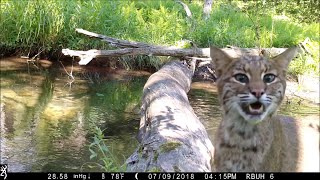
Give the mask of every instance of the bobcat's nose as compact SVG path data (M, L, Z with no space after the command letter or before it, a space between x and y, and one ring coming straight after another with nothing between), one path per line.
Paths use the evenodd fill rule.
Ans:
M251 94L252 94L257 98L259 99L265 92L264 93L264 89L251 89Z

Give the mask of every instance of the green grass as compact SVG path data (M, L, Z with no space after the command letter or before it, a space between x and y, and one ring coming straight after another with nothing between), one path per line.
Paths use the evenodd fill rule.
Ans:
M312 73L319 74L319 23L314 20L313 16L309 16L304 5L298 6L294 3L280 3L276 5L238 1L227 2L223 1L214 1L211 17L206 22L202 18L202 0L186 1L193 14L192 20L188 19L181 5L172 0L156 1L127 1L123 0L117 1L96 0L86 1L63 1L48 0L40 1L14 1L2 0L0 10L0 51L2 56L13 49L21 54L36 53L44 49L43 53L50 54L59 54L62 48L67 48L80 50L97 49L113 49L109 45L98 40L89 38L75 32L75 28L80 28L117 38L150 43L160 45L174 45L184 39L191 40L199 47L207 47L211 44L221 47L229 45L248 48L253 47L290 47L309 38L312 46L310 48L312 55L298 59L290 68L290 73L295 74L305 73L311 69ZM120 59L125 68L160 68L167 58L151 58L147 56L139 56L131 59L125 57ZM315 7L311 10L318 12Z
M110 149L112 148L108 145L105 144L107 144L103 133L101 129L97 127L96 126L95 131L95 132L92 143L89 145L89 149L91 153L90 158L90 159L94 159L96 158L100 161L97 163L86 163L86 165L91 164L93 164L90 166L97 166L99 167L106 172L124 172L126 168L125 169L125 165L120 165L117 160L113 152Z

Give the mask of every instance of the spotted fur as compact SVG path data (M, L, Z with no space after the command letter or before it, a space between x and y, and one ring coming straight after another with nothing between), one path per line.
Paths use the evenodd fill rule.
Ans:
M218 48L211 47L211 55L218 79L217 83L219 98L222 108L222 113L223 117L218 130L215 141L215 148L214 165L217 171L319 171L319 131L315 131L310 128L299 121L289 117L277 116L276 112L284 97L286 86L286 71L290 61L296 56L297 48L290 48L276 57L270 59L260 56L245 56L238 58L232 58ZM307 147L304 138L307 133L315 135L313 139L308 139L310 142Z

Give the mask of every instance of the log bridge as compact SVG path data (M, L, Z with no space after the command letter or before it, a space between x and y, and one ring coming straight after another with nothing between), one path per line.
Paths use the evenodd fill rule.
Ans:
M138 148L126 161L127 167L127 171L132 172L207 172L211 172L211 161L213 157L214 149L212 144L204 127L197 117L189 103L187 94L190 89L193 71L189 69L187 65L179 61L172 61L163 66L159 71L151 75L143 88L143 92L141 112L140 128L138 138L140 143Z

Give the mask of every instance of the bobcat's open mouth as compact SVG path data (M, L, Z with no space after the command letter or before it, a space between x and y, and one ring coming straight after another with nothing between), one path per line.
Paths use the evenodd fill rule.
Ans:
M249 104L249 106L248 106L244 109L246 113L253 115L260 115L264 112L264 108L263 104L259 102L254 102L256 103Z

